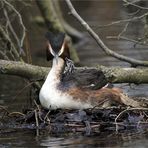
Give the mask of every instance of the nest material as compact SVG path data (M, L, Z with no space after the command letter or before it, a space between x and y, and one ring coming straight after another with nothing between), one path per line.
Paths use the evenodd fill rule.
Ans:
M42 132L50 133L54 134L58 133L81 132L85 133L89 135L91 134L98 133L106 131L111 131L132 130L147 129L148 127L148 108L128 108L122 107L100 108L96 108L84 110L67 110L59 109L51 111L49 111L42 109L38 106L36 108L32 109L26 110L25 109L23 113L18 112L14 112L10 113L5 109L1 109L5 114L3 115L3 119L1 115L2 122L1 127L3 125L8 126L7 123L9 123L9 127L13 128L30 129L36 129L37 135L38 135Z

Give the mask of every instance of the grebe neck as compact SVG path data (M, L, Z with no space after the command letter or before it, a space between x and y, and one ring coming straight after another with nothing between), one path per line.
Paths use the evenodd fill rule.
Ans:
M57 83L61 81L62 74L64 70L65 66L65 62L62 58L58 57L59 58L54 58L52 62L52 67L48 75L47 74L46 82L50 82L50 84L53 83Z

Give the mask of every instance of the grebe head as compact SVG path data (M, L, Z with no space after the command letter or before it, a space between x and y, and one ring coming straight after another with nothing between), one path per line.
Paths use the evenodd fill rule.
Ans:
M53 59L53 58L57 59L59 57L63 58L65 61L66 56L68 58L70 58L69 51L67 44L65 40L65 33L59 32L61 33L55 33L47 32L46 34L47 42L47 46L46 51L47 59L48 61Z

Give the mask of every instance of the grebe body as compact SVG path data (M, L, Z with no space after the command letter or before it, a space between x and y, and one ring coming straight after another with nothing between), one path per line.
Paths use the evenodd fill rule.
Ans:
M74 109L83 109L92 108L99 105L102 102L107 101L107 103L114 102L122 103L127 105L128 104L132 106L132 104L134 104L133 106L139 106L139 105L136 101L132 100L130 100L127 96L123 94L121 90L117 88L102 88L98 90L93 90L86 88L82 88L78 87L70 82L66 82L69 83L65 85L65 82L62 81L62 75L64 71L65 65L65 58L69 58L69 51L64 40L65 36L63 33L57 35L51 34L53 33L48 33L46 37L47 37L48 41L47 42L47 60L53 59L52 60L52 67L40 91L39 95L39 99L42 106L47 109L55 109L59 108Z
M42 87L40 91L39 98L42 106L48 109L66 108L81 109L87 108L91 108L92 106L92 105L86 102L84 102L80 100L74 100L73 96L67 93L69 92L68 88L64 86L64 85L61 81L61 76L64 69L65 62L62 58L58 57L56 60L54 57L52 67Z

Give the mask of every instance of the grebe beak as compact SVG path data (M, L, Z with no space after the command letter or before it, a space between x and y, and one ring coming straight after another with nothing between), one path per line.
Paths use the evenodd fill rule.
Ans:
M55 54L54 58L55 57L56 64L58 64L58 56L59 58L58 54Z
M52 54L56 61L56 64L58 64L58 60L59 54L55 52L52 48L50 44L48 44L48 47L51 54Z
M58 63L58 57L62 55L64 51L65 43L66 42L64 42L59 52L57 53L56 54L53 50L52 52L55 58L56 62L57 65Z
M58 58L63 54L65 46L65 42L63 42L61 49L57 52L54 51L56 50L53 50L50 44L51 43L48 43L48 47L49 51L54 58L55 58L56 62L57 65L58 63Z

